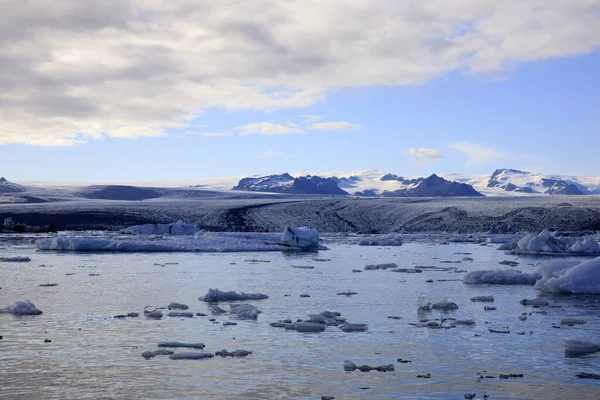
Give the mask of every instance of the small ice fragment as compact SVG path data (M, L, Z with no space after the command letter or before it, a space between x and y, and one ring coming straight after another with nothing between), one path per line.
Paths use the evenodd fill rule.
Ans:
M473 302L494 302L494 297L490 295L491 296L476 296L471 298L470 300Z
M175 353L169 356L170 359L175 360L195 360L214 357L214 354L210 353L200 352L189 352L185 353Z
M568 317L564 317L566 318L561 318L561 322L560 320L561 325L581 325L586 323L587 321L583 319L579 319Z
M168 309L175 309L186 310L190 307L186 305L174 302L173 301L170 305L169 303Z
M368 325L363 323L347 323L340 326L339 327L342 331L347 332L363 332L367 330L368 329Z
M442 310L455 310L459 308L457 304L452 302L450 302L447 298L437 303L435 303L431 305L431 309Z
M169 312L168 315L170 317L178 317L191 318L195 315L191 312Z
M228 350L222 349L224 350L218 351L214 354L223 357L243 357L247 356L252 353L252 351L242 350L236 350L232 352L226 351Z
M0 257L0 262L28 262L32 260L28 257Z
M221 291L217 288L213 289L212 288L208 290L207 294L199 298L200 301L210 302L241 301L267 299L269 296L264 294L258 293L238 293L234 291Z
M176 342L160 342L158 343L158 347L162 347L181 348L187 348L202 349L206 346L205 345L204 343L190 343L180 342L174 341Z
M292 329L293 329L299 332L305 332L303 333L314 332L321 332L325 330L325 326L321 324L312 322L301 322L294 325Z
M261 312L258 308L252 305L248 304L238 304L234 305L229 305L230 310L230 314L235 316L240 319L251 319L256 320Z
M286 226L282 234L280 242L284 245L291 247L296 247L304 249L319 249L319 232L315 229L304 227L294 227Z
M549 302L545 299L541 298L537 297L539 298L531 299L524 299L520 301L520 304L527 306L527 305L538 306L548 306Z

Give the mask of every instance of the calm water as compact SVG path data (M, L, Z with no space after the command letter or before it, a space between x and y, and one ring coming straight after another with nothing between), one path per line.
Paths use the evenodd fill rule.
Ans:
M440 282L436 280L462 278L463 273L428 271L418 275L380 271L351 272L370 263L394 262L405 268L421 265L475 269L497 269L501 260L519 260L518 269L528 273L542 259L508 256L492 247L461 243L441 244L415 242L399 247L363 247L341 242L330 242L328 252L295 254L277 253L210 253L62 254L36 251L33 247L0 244L0 256L30 256L30 263L0 263L0 308L28 298L45 312L39 316L18 317L0 313L0 398L71 399L99 398L306 399L329 395L339 399L419 398L424 399L463 399L465 393L476 393L479 400L486 391L490 399L600 399L600 381L576 379L575 372L600 373L600 357L564 358L564 341L570 339L600 341L600 296L556 296L550 301L563 308L547 308L547 315L533 314L525 321L518 321L519 314L536 310L519 304L518 300L535 297L537 293L532 287L468 286L459 281ZM239 321L235 327L211 323L209 317L113 320L112 315L142 310L146 305L165 306L174 301L190 305L190 311L209 313L207 305L197 299L215 286L223 290L267 293L270 299L252 302L263 311L257 321ZM339 311L352 322L369 324L368 333L344 333L334 326L319 334L306 334L270 327L268 323L285 318L307 318L307 314L326 310ZM156 349L157 342L168 340L205 342L207 351L246 349L254 353L241 359L221 358L193 361L176 361L162 355L147 361L140 356L143 351ZM477 326L435 330L409 326L424 316L417 313L416 300L422 292L436 302L447 297L461 308L449 314L427 313L428 318L452 317L476 319ZM344 359L367 365L395 364L396 372L343 372ZM473 303L468 300L475 295L495 295L497 311L484 311L484 303ZM497 376L501 373L523 373L525 378L512 380L487 379L477 382L477 372ZM566 315L589 320L585 325L552 329ZM465 255L454 253L472 253L473 260L450 265L441 261L460 261ZM510 327L511 334L493 334L487 328ZM351 297L335 295L348 289L359 293ZM291 265L313 265L315 269L296 269ZM415 375L430 373L432 379L418 379ZM399 357L413 361L407 364L395 363ZM58 283L57 287L39 287L45 283ZM315 256L332 260L324 262L314 261ZM251 263L250 258L271 261ZM299 298L302 293L310 294L311 298ZM230 318L216 317L220 323ZM401 320L386 318L399 315Z

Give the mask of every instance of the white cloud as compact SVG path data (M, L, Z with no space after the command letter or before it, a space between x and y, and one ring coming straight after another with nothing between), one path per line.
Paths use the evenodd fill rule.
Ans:
M359 124L342 121L338 121L336 122L321 122L312 124L306 127L311 130L328 131L348 131L359 130L363 127Z
M417 157L417 158L414 162L415 165L420 166L424 166L435 160L443 157L443 154L437 150L429 148L410 148L404 152L403 151L403 155Z
M282 152L276 152L269 150L264 152L261 156L258 156L258 158L291 158L295 157L291 154L289 154Z
M308 116L304 116L304 122L308 124L315 123L321 120L321 116L315 115L306 115Z
M485 164L495 161L503 157L503 153L499 150L489 147L465 141L452 143L448 146L453 149L461 152L466 155L467 159L466 165L469 166Z
M233 128L234 130L239 131L239 135L248 135L255 134L267 136L271 136L291 134L298 134L305 133L301 130L293 126L272 123L266 122L260 123L253 123Z
M234 134L231 132L226 132L228 131L220 132L200 132L188 131L184 133L186 134L184 135L190 135L206 137L222 137L231 136Z
M312 0L296 1L262 0L241 2L182 0L177 1L109 0L94 2L94 7L81 0L37 1L24 8L21 0L0 0L0 107L1 111L0 144L69 145L106 136L130 138L165 135L165 129L186 124L209 108L265 110L306 107L324 99L330 90L342 87L419 84L454 70L476 73L496 72L519 63L591 52L600 46L600 2L596 0L433 0L411 1L389 0Z

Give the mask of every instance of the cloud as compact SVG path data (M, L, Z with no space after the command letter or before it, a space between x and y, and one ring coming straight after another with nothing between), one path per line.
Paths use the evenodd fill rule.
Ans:
M222 137L231 136L234 134L231 132L226 132L228 131L220 132L200 132L188 131L184 133L186 134L184 135L192 135L206 137Z
M452 143L448 146L453 149L461 152L467 156L467 160L466 165L469 166L485 164L498 160L504 156L502 152L493 148L465 141Z
M170 128L185 125L209 108L266 111L309 106L323 100L332 89L378 85L414 85L451 72L482 73L497 72L520 63L595 51L600 44L600 3L596 0L464 0L460 1L440 0L407 1L389 0L312 0L296 1L262 0L241 2L181 0L175 2L130 0L107 0L90 3L81 0L37 1L24 8L21 0L0 0L0 89L0 144L70 145L107 136L126 138L166 135Z
M282 152L274 152L270 150L269 150L265 152L260 156L257 157L260 158L291 158L295 157L291 154L289 154Z
M308 124L315 123L321 120L321 116L315 115L306 115L308 116L304 116L304 122Z
M420 166L424 166L435 160L443 157L443 154L437 150L428 148L410 148L404 152L403 151L403 155L417 157L417 158L414 162L415 165Z
M248 135L255 134L267 136L271 136L293 134L300 134L305 132L294 126L265 122L260 123L253 123L233 128L234 130L239 131L239 135Z
M311 130L328 131L348 131L359 130L363 127L359 124L342 121L336 122L321 122L312 124L306 127Z

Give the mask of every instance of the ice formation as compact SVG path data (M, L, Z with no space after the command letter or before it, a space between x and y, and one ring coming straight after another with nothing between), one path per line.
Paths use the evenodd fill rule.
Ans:
M457 304L449 301L447 297L445 299L439 302L431 304L431 309L442 310L444 311L455 310L459 308Z
M205 347L205 343L188 343L180 342L174 341L176 342L160 342L158 343L158 347L183 348L203 349Z
M363 323L345 323L338 327L343 331L346 332L363 332L367 330L368 329L368 325Z
M199 230L195 224L187 224L180 220L170 224L151 224L137 225L126 228L122 232L127 234L142 235L194 235Z
M24 301L18 301L12 306L2 309L0 309L0 313L11 313L15 315L38 315L42 314L42 311L36 308L36 307L29 299Z
M0 257L0 262L28 262L32 260L28 257Z
M230 314L235 316L240 319L251 319L256 320L259 314L263 312L258 309L258 308L252 305L248 304L237 304L229 306L230 310Z
M175 353L170 355L169 358L173 360L195 360L214 357L214 354L210 353L200 352L190 352L186 353Z
M565 357L578 357L596 353L600 351L600 343L594 343L578 340L567 340L565 348Z
M207 294L199 298L200 301L209 302L241 301L256 300L267 299L269 296L265 294L257 293L238 293L234 291L221 291L217 288L214 289L210 288L207 293Z
M380 235L373 237L367 238L363 238L359 240L358 245L363 246L399 246L403 244L401 237L401 235L392 233L390 234Z
M198 232L193 235L172 236L168 235L118 235L110 234L103 237L91 236L71 236L61 235L50 238L40 239L35 242L39 250L47 250L83 252L96 251L125 252L236 252L263 251L310 250L326 250L327 248L319 245L319 238L316 230L305 228L288 228L293 232L300 229L300 234L293 237L298 238L298 242L291 243L281 242L282 236L291 236L287 228L283 235L272 233L250 233L216 232L212 233Z
M463 279L463 282L469 284L483 284L506 285L534 285L537 280L541 278L541 274L537 273L530 274L524 273L520 273L516 271L496 270L477 270L466 273Z
M561 254L566 255L570 254L577 255L596 255L600 254L600 244L592 239L588 238L581 240L576 240L570 237L552 235L548 230L544 229L539 234L533 233L529 234L522 238L517 242L516 246L512 251L516 254Z
M291 247L295 247L303 249L319 249L319 234L317 230L312 228L304 227L294 227L286 226L281 236L281 243Z
M540 264L541 279L536 283L535 287L546 292L559 292L583 294L600 294L600 257L580 262L572 260L557 260Z

